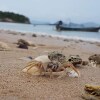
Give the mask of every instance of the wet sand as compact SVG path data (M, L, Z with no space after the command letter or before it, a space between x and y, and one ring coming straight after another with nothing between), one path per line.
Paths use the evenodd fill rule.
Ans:
M93 54L100 54L100 43L94 42L89 42L77 40L65 40L61 38L57 38L57 37L54 38L50 36L42 36L32 37L32 34L30 34L22 35L22 33L9 31L0 30L0 41L7 43L10 47L11 48L10 51L0 51L0 96L0 100L83 100L81 97L82 92L83 94L85 84L91 84L100 85L100 68L98 67L94 68L90 66L82 66L78 68L77 68L80 72L81 76L78 78L65 77L61 79L54 77L51 80L49 77L39 76L32 76L22 72L22 70L25 66L27 63L27 61L21 60L18 58L24 57L31 56L34 58L40 55L47 54L51 51L57 51L61 52L67 56L69 56L71 54L77 55L78 53L83 60L88 61L88 57ZM32 43L36 45L37 48L31 47L30 46L28 50L17 48L17 44L16 44L18 39L24 39L28 40L33 42Z

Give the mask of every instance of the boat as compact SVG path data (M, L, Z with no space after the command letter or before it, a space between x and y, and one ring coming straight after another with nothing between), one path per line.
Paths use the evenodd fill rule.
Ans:
M56 24L56 29L59 31L79 31L92 32L99 32L100 27L87 27L83 25L70 25L68 24L66 25L61 22L57 23L59 24Z

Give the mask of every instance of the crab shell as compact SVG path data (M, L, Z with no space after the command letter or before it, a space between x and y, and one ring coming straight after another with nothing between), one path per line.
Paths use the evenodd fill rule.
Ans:
M36 57L33 61L29 62L27 65L22 71L32 75L44 75L44 74L48 75L49 72L46 72L46 69L49 62L51 62L49 58L48 59L48 55L44 55ZM74 66L70 66L70 63L67 67L67 64L65 67L65 65L63 66L67 69L68 66L68 70L66 70L66 73L68 73L69 71L70 75L69 76L75 77L73 76L78 77L79 77L79 73ZM58 72L52 72L53 75L60 75L65 71L60 71Z
M44 56L39 56L37 57L33 60L27 64L27 66L21 71L28 73L32 75L41 75L43 71L44 72L46 69L45 65L46 66L49 61L50 63L50 60L49 60L47 55L42 55Z

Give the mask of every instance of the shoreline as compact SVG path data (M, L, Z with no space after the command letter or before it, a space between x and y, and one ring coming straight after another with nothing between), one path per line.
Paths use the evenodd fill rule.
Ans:
M100 43L100 40L96 40L94 39L90 40L84 39L81 38L81 39L78 37L74 38L76 37L71 38L73 37L62 36L60 35L54 35L46 33L40 32L24 32L12 30L4 29L0 29L0 31L3 31L7 33L7 32L11 32L12 33L13 32L17 34L21 34L30 35L35 34L36 36L47 37L57 38L62 39L66 41L68 40L69 41L79 41L83 42L96 43Z

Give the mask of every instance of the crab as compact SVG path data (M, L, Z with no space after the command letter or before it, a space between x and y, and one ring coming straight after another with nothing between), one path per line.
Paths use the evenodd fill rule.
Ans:
M80 75L78 71L71 62L67 61L65 56L63 54L54 52L49 53L51 54L39 56L34 59L32 60L34 61L32 61L27 64L26 68L23 69L23 72L26 72L33 75L50 75L50 77L53 75L59 75L59 78L61 78L65 76L67 74L70 76L75 77L79 77Z

